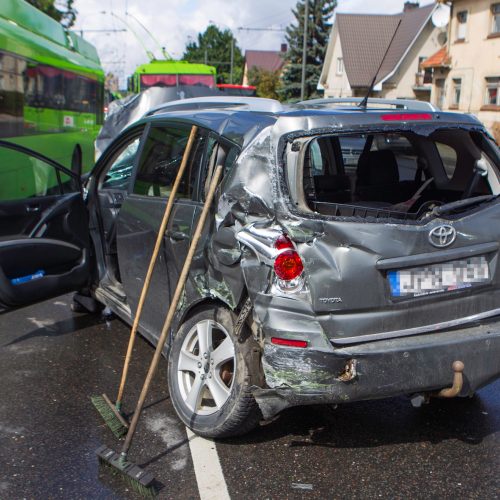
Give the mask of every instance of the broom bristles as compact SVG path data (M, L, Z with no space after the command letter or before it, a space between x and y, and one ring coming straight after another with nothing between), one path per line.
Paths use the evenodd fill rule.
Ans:
M128 430L118 418L113 410L109 405L107 401L101 396L92 396L91 400L94 406L100 414L106 424L117 438L121 438L126 434Z
M115 475L119 475L133 489L142 496L148 498L154 498L158 495L158 490L155 485L156 482L152 474L145 471L135 464L121 458L119 454L110 449L105 446L101 446L96 452L100 465L104 466Z

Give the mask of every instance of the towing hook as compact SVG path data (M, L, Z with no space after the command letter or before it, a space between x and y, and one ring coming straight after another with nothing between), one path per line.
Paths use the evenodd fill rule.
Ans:
M439 391L436 395L436 397L447 398L452 398L457 396L461 392L463 385L463 372L465 367L462 361L457 360L453 362L452 368L454 372L453 378L453 382L452 387L443 389Z

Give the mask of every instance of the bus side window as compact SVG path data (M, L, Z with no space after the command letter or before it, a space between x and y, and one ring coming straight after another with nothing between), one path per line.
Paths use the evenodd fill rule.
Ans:
M71 190L68 177L51 165L37 158L31 156L23 152L5 148L0 148L0 202L4 201L17 200L62 194Z

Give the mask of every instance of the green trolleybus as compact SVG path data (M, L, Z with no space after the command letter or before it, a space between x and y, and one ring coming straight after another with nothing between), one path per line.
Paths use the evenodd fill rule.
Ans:
M27 147L56 160L68 167L82 165L84 171L90 169L94 161L94 142L103 120L103 97L104 75L97 52L93 46L23 0L2 0L0 4L0 138ZM28 175L22 173L22 165L17 161L14 166L10 160L2 157L0 167L0 199L25 197L36 192L35 185ZM32 166L26 166L26 172L35 171Z
M155 86L166 87L189 86L193 85L200 86L204 86L212 89L216 87L216 71L215 67L204 64L191 63L187 61L165 60L153 60L148 63L138 66L129 81L129 90L133 92L138 93L148 88Z

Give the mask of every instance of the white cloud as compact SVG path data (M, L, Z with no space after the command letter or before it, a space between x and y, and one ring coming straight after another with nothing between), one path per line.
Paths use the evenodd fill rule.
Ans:
M284 41L284 32L276 31L249 31L238 28L268 28L279 29L284 28L294 20L291 10L296 4L296 0L281 0L273 2L268 0L117 0L75 0L75 7L78 11L77 22L74 29L84 31L84 37L96 46L106 71L111 71L120 76L123 86L126 76L131 75L136 66L149 60L146 53L128 27L127 32L93 32L85 30L108 29L121 29L126 27L120 20L110 14L111 12L125 20L141 39L146 47L160 57L160 51L150 37L131 16L126 16L127 11L143 23L159 42L175 58L181 58L185 47L190 37L196 38L197 34L204 31L211 20L222 28L231 28L241 49L279 50L280 44ZM395 13L402 10L404 0L339 0L337 12ZM432 0L423 0L422 4L428 3Z

